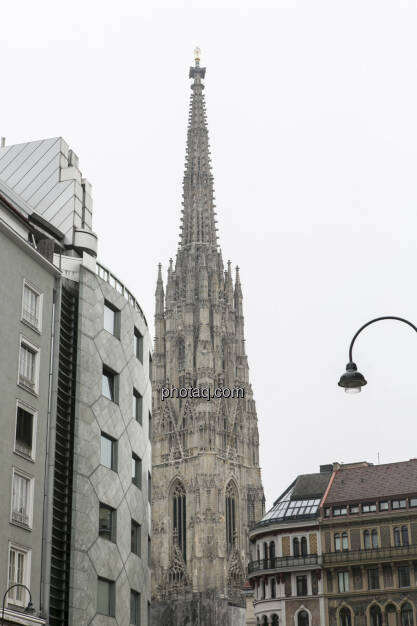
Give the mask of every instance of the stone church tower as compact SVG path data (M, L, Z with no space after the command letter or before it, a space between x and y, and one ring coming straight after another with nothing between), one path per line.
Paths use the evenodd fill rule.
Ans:
M192 82L184 180L180 239L175 265L170 261L165 292L160 265L157 279L155 319L155 344L153 364L153 509L152 514L153 624L202 624L206 626L231 623L232 604L239 604L248 558L248 530L263 514L263 492L258 454L258 426L245 349L242 292L238 267L233 281L231 263L225 269L218 243L203 82L206 70L200 66L198 48L194 67L189 69ZM244 397L198 398L173 397L162 400L161 390L166 387L214 390L220 388L227 390L244 389Z

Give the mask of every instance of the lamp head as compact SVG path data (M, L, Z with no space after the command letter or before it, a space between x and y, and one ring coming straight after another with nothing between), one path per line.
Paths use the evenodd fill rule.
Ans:
M341 377L338 384L340 387L344 388L346 393L359 393L362 387L367 384L367 382L364 377L361 373L357 371L357 367L355 363L349 362L346 367L346 371Z
M35 612L35 610L31 601L30 599L29 602L27 606L26 607L24 612L28 614L34 614Z

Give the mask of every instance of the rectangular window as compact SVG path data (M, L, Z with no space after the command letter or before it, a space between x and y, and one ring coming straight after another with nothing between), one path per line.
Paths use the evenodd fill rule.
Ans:
M11 518L13 522L29 527L31 526L32 489L32 479L22 475L14 471L13 474L12 497L12 513Z
M142 363L143 363L143 337L139 330L135 327L134 330L133 344L133 348L134 354L138 360Z
M412 507L416 507L417 505L417 498L411 498L409 502L409 506Z
M342 516L347 514L347 508L345 507L334 507L333 510L333 515L336 516Z
M151 503L152 493L152 480L150 472L148 472L148 502Z
M148 430L148 437L151 442L152 436L152 415L150 411L149 413Z
M389 510L389 505L388 501L382 501L384 502L379 502L379 509L380 511L384 511Z
M23 409L20 405L17 408L16 420L15 443L15 451L27 457L31 458L33 457L34 429L35 414L26 409Z
M141 460L138 456L133 453L132 456L132 483L136 485L140 490L142 486L142 464Z
M97 601L97 612L101 614L113 617L115 616L115 583L111 581L107 580L103 578L98 578Z
M133 400L132 413L134 418L142 425L142 409L143 405L142 398L141 394L134 389L133 390Z
M370 568L367 570L368 576L368 589L370 590L375 589L379 589L379 572L378 568Z
M140 626L140 595L137 591L131 590L130 601L130 622L131 626Z
M28 586L30 578L30 552L14 546L10 546L9 551L8 587L16 584ZM8 602L17 605L26 605L28 601L27 591L22 587L16 587L8 592Z
M117 402L117 385L116 387L117 380L117 376L110 369L103 366L102 381L102 395L104 396L113 402Z
M117 442L106 434L101 433L100 450L100 460L101 464L110 469L117 472Z
M330 517L331 510L330 507L326 507L325 510L325 517Z
M406 500L404 499L402 500L392 500L391 505L392 503L392 509L406 508Z
M41 322L40 316L41 316L41 295L24 281L23 291L22 314L22 319L35 329L40 330Z
M152 356L150 352L149 354L149 379L151 382L152 378Z
M351 514L355 514L359 513L359 505L355 504L356 505L350 505L349 509L349 513Z
M301 576L297 576L296 578L297 592L297 596L303 596L307 595L307 578L306 574Z
M349 591L349 576L348 571L340 571L342 572L338 572L338 582L339 592L345 592Z
M410 586L410 570L409 566L400 566L402 567L398 567L398 575L399 587L406 587Z
M104 329L111 334L117 337L119 336L118 322L119 320L119 311L112 305L106 301L104 303Z
M149 568L151 564L151 539L149 535L148 536L148 564Z
M116 510L104 504L100 503L99 506L99 534L100 536L113 542L116 542Z
M376 503L368 503L362 505L362 511L363 513L374 512L376 511Z
M22 339L20 347L19 366L19 383L31 391L37 392L38 388L38 384L39 350Z
M141 556L141 526L135 520L131 519L131 552L137 555L137 556Z

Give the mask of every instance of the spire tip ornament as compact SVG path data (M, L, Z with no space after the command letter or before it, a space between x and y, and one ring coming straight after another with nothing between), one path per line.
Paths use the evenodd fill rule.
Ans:
M201 53L201 49L197 46L194 50L194 54L195 62L198 63L200 62Z

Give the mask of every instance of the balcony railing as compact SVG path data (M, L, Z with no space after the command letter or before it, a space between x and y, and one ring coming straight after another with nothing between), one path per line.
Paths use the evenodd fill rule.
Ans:
M107 282L120 294L128 301L130 305L138 311L141 315L146 325L147 325L146 319L141 307L131 292L107 269L102 265L97 262L96 265L96 272L99 277L103 280Z
M248 570L249 574L260 571L265 570L280 569L278 570L288 569L286 570L297 568L320 565L321 559L317 554L309 554L311 555L297 556L276 557L268 559L263 559L250 562L248 566Z
M404 546L396 546L358 550L334 552L323 554L323 562L325 565L330 564L346 562L352 563L353 562L390 560L398 558L402 558L412 556L417 556L417 545L406 545Z

